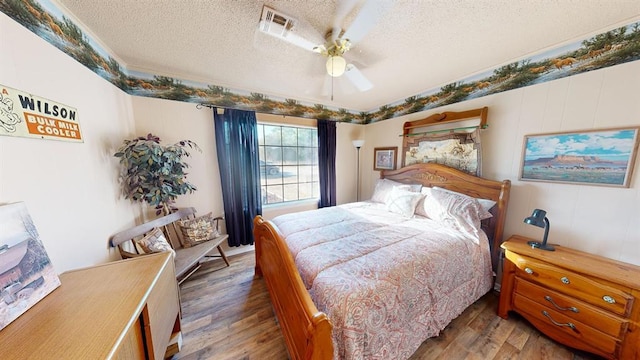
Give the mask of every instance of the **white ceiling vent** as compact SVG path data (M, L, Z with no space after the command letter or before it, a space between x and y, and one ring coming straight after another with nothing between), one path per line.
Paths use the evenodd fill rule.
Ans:
M296 23L296 20L286 15L264 5L261 17L260 26L261 31L280 38L286 38L288 34L294 27Z

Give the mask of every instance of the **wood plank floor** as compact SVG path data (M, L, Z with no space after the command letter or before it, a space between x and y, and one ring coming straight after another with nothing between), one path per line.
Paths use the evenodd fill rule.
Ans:
M262 278L254 278L254 252L249 252L230 257L231 267L224 267L222 260L215 260L205 264L189 279L181 285L181 294L183 325L183 349L172 359L258 360L267 359L288 359L285 343L274 316L266 287ZM496 315L498 296L493 292L486 295L471 306L449 325L438 337L426 340L410 359L415 360L440 359L485 359L551 359L592 360L598 358L587 354L575 352L545 337L516 314L505 320Z

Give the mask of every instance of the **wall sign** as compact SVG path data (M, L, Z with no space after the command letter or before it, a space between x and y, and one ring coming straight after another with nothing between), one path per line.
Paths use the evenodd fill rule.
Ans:
M76 108L65 105L18 90L0 84L0 135L69 141L76 142L83 142Z

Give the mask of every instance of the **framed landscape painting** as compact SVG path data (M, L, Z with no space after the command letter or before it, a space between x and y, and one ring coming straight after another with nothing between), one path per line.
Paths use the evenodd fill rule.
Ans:
M638 134L640 127L610 129L531 135L525 135L522 164L520 171L520 180L556 182L623 187L629 187L632 172L638 148Z

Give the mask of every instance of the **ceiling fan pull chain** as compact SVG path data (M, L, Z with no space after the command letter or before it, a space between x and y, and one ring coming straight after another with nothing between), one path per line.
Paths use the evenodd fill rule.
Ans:
M331 76L331 101L333 101L334 97L333 95L334 91L334 78L335 77Z

